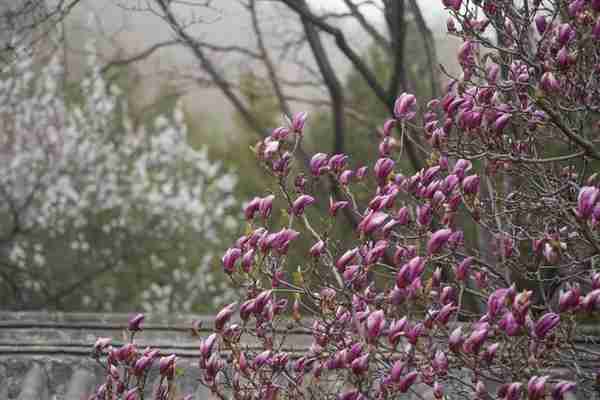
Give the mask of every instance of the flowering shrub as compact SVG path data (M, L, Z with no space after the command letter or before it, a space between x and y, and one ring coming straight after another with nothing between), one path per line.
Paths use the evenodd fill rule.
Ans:
M105 82L94 58L89 59L87 76L78 88L84 95L81 103L68 98L65 90L63 66L57 56L41 69L30 55L24 55L2 69L0 83L0 113L2 121L2 140L0 144L0 214L2 218L2 263L12 271L1 280L5 307L60 307L64 299L78 299L71 304L111 309L138 296L134 301L149 309L166 311L171 309L188 310L199 300L189 294L204 291L216 295L222 292L214 280L210 283L211 247L218 244L228 211L235 202L231 194L236 181L235 176L223 172L219 165L210 161L205 150L195 151L186 142L187 129L180 108L175 109L172 116L158 116L150 126L135 130L129 120L124 96ZM129 271L136 271L136 281L141 287L126 294L131 282L120 285L121 279L109 280ZM94 279L106 279L103 284L92 284Z
M443 96L421 107L413 94L399 95L392 118L384 122L378 160L371 166L352 166L346 154L314 154L306 175L293 173L292 164L303 139L307 115L301 112L256 146L256 154L278 183L279 192L255 197L243 208L249 229L223 255L223 269L245 290L245 298L222 309L215 317L214 332L200 342L200 381L220 399L393 399L411 393L421 398L520 399L562 399L576 394L592 398L598 395L600 352L581 341L580 323L596 317L600 307L600 275L595 266L600 256L600 191L595 170L600 159L598 140L600 96L600 1L479 1L443 0L451 15L448 31L465 41L458 54L463 76L453 78ZM424 151L428 167L411 174L397 169L397 160L403 156L402 145L418 127L431 150ZM342 210L357 219L352 247L343 249L330 233L333 219L342 218ZM316 220L310 215L323 196L314 183L330 177L342 195L329 199L329 220ZM312 237L314 244L305 250L305 264L286 266L286 254L301 235ZM358 204L352 190L370 179L378 186L366 204ZM290 351L289 334L299 328L310 336L308 347ZM287 224L272 226L272 213L287 212ZM469 240L462 231L473 224L482 240ZM124 367L131 371L144 356L138 352ZM166 371L174 358L161 358L161 371ZM275 210L275 196L282 198L283 210ZM419 115L423 126L414 124Z

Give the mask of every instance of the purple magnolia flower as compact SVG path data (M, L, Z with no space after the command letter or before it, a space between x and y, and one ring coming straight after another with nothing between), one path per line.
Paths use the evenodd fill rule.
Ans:
M459 263L459 264L455 269L455 275L457 280L462 282L466 280L469 274L471 266L472 265L474 260L473 257L467 257Z
M464 179L462 184L463 186L463 190L465 194L475 194L479 192L480 178L478 175L471 175L465 178Z
M343 271L347 265L349 265L355 258L358 254L359 251L358 248L354 248L345 252L336 262L336 267L339 271Z
M530 378L527 386L528 396L528 400L540 400L544 399L545 395L545 386L546 382L549 378L549 376L534 376Z
M215 333L214 333L210 335L205 339L200 342L200 352L201 356L205 359L208 359L212 354L214 346L218 337L219 336Z
M487 338L489 333L489 325L484 323L481 327L472 332L472 334L464 342L462 347L464 352L468 354L477 354L483 344Z
M367 330L366 331L368 339L372 340L377 339L380 335L386 323L385 316L383 310L377 310L379 311L372 312L367 319L366 326Z
M382 132L385 138L391 136L392 130L396 124L397 122L397 120L393 119L387 119L384 124Z
M134 332L142 330L142 329L141 325L145 318L144 314L138 313L130 318L128 322L128 327L129 331Z
M153 358L149 356L142 356L135 362L134 367L134 374L137 376L142 376L145 372L148 368L149 369L152 364L153 360Z
M590 186L585 186L580 189L578 196L578 202L576 211L578 216L584 219L588 219L592 214L594 207L600 198L600 189Z
M459 11L460 8L462 3L462 0L442 0L443 5L446 7L455 11Z
M315 198L309 195L304 194L300 196L293 202L292 209L293 214L299 216L303 214L305 208L311 205L316 202Z
M535 22L538 33L541 35L546 31L547 27L547 18L542 15L537 15L535 19Z
M392 159L383 157L385 158L379 158L376 162L374 166L374 172L377 179L380 185L385 183L388 177L392 171L394 167L395 163Z
M358 226L358 230L366 235L371 233L383 226L388 217L388 214L382 212L370 210L367 214L361 221Z
M445 326L449 321L449 319L454 312L459 308L452 303L448 303L443 306L438 313L435 318L435 321L442 326Z
M262 218L267 219L270 215L272 210L273 202L275 198L275 196L274 195L270 195L260 199L259 206L259 212Z
M514 382L507 386L505 397L504 395L504 400L519 400L521 397L521 390L523 385L519 382Z
M253 364L254 368L257 369L261 368L261 367L270 363L272 358L272 351L270 350L266 350L254 357Z
M337 213L339 209L341 209L345 208L349 205L349 201L334 201L331 197L330 200L329 212L331 216L335 216Z
M492 319L499 314L501 310L505 307L509 289L501 288L492 293L488 299L487 306L487 314L491 320Z
M339 177L339 182L340 184L345 186L349 185L351 180L354 175L354 172L351 170L347 169L342 172Z
M422 226L429 226L433 218L433 210L430 204L426 204L417 207L417 222Z
M160 375L169 378L167 379L172 379L175 374L175 369L176 357L173 353L172 355L159 358L159 371Z
M126 392L124 396L124 400L138 400L139 396L138 395L138 389L139 388L135 387L131 389L130 389Z
M276 140L285 140L288 136L290 133L290 129L286 127L276 127L271 133L271 137Z
M448 241L448 240L452 234L452 229L441 229L432 234L432 235L428 242L427 246L428 254L431 255L439 252L442 248Z
M302 134L308 115L307 112L299 112L293 116L291 123L291 126L294 132L299 133L297 134Z
M445 353L442 351L438 350L435 354L435 355L432 361L432 366L437 373L443 375L445 375L448 371L448 369L449 363Z
M242 256L242 251L238 248L229 248L225 253L223 257L222 256L222 261L224 268L227 273L233 273L235 269L235 264L238 259Z
M348 155L344 154L335 154L329 159L328 166L330 170L337 172L341 171L345 166L348 159Z
M538 339L544 339L548 333L558 326L560 322L560 317L558 314L550 312L545 314L539 319L535 325L534 330L535 334Z
M353 373L357 375L360 375L364 373L368 370L369 364L369 354L367 353L355 359L351 362L351 368Z
M246 219L249 220L253 219L255 214L259 209L259 207L261 199L258 197L254 197L244 208L244 214Z
M493 126L495 130L499 132L503 130L507 125L511 118L511 115L507 113L501 113L495 120Z
M560 84L553 72L549 71L542 75L540 82L540 87L545 91L550 93L554 93L559 91L560 89Z
M561 48L557 54L557 62L560 68L566 69L567 68L572 64L573 64L575 60L574 57L569 51L566 46L565 46Z
M416 98L414 95L406 93L402 93L398 98L395 103L394 108L394 115L396 119L401 120L410 120L414 118L416 114L417 107Z
M321 240L320 240L314 244L310 249L309 252L311 256L316 258L320 256L323 252L325 247L325 242Z
M559 297L559 310L561 313L577 307L579 304L580 298L580 294L578 288L572 288L568 290L563 292L562 291Z
M216 315L215 320L215 331L222 331L225 325L229 320L233 314L237 305L237 301L226 306Z
M576 385L574 382L566 381L562 380L564 381L559 381L555 386L552 392L552 396L553 400L560 400L564 399L564 395L568 392L572 392L576 389Z
M499 322L499 327L509 336L516 336L520 329L520 325L515 317L511 311L507 311Z
M593 36L595 40L599 41L600 39L600 17L598 17L594 26L592 29L592 36Z
M322 174L327 171L328 158L327 154L323 153L317 153L313 155L309 163L310 172L315 176L323 175Z
M416 371L411 371L403 377L401 379L399 383L398 388L402 393L406 393L411 386L417 381L418 376L418 372Z

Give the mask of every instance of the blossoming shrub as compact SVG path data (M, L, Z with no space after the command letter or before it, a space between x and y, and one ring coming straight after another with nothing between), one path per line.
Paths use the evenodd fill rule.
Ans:
M600 352L579 328L583 321L596 318L600 307L600 274L596 267L600 253L600 191L597 178L600 93L600 1L477 1L443 0L451 15L448 31L465 41L458 55L464 73L453 79L442 97L422 106L412 94L403 93L397 100L393 116L383 124L378 161L367 167L355 164L344 154L318 153L312 156L307 176L291 174L291 166L303 138L307 115L301 112L259 144L256 153L278 184L278 192L258 195L243 208L249 229L223 254L223 268L243 289L246 296L222 309L215 317L214 332L199 343L200 382L220 399L395 399L413 394L420 398L533 399L593 398L598 395ZM132 349L130 358L118 356L120 350L101 346L109 355L107 368L119 367L143 377L157 355ZM390 146L391 141L427 142L423 155L427 167L413 173L396 168L404 146ZM310 211L323 195L314 183L326 179L334 181L342 195L331 199L327 220L312 220ZM337 238L330 235L331 221L345 214L357 219L351 247L340 247ZM307 258L302 265L286 265L286 254L300 236L311 237L314 244L304 250ZM155 398L168 399L173 382L174 356L158 360L164 383ZM367 204L358 204L352 191L368 179L378 185ZM301 349L287 342L289 334L299 329L309 334L311 344ZM467 243L461 229L472 223L487 240ZM116 372L105 382L104 391L122 381L122 372ZM287 222L281 226L271 224L272 214L287 212ZM130 400L142 393L129 385L121 391ZM283 210L273 209L277 196L285 205ZM422 124L415 123L419 109L423 114Z
M114 309L127 304L141 305L148 309L190 311L193 306L219 296L223 291L217 278L211 282L211 251L218 246L229 210L235 204L232 192L237 177L223 171L219 164L209 161L205 150L195 150L186 143L187 128L180 108L173 109L170 115L160 115L146 128L135 130L129 120L125 95L110 87L101 75L97 60L90 58L84 81L76 89L82 93L81 101L74 101L65 90L65 74L59 57L55 57L42 68L29 54L23 54L18 60L2 68L0 82L0 112L2 123L0 150L0 214L2 218L2 262L10 272L1 279L3 304L11 308L62 308Z

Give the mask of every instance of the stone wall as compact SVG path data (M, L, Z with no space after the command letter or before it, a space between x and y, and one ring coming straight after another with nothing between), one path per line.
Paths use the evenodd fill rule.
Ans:
M80 314L74 313L0 312L0 400L85 400L102 381L102 368L90 357L92 347L98 337L111 337L116 345L124 342L128 316L123 314ZM144 325L144 330L136 339L136 344L141 348L148 346L160 349L165 355L176 354L179 360L178 365L186 372L177 380L179 387L178 394L194 394L194 400L213 399L209 392L198 383L197 378L200 373L197 363L199 356L199 338L192 334L191 326L194 320L202 321L201 335L206 336L212 327L211 318L188 315L171 315L167 317L147 316ZM600 335L598 326L590 326L581 330L580 345L593 347L597 352ZM306 332L296 332L288 337L289 351L301 351L309 345L311 338ZM149 381L148 394L152 392L157 383L157 368L153 368ZM418 399L432 399L430 389L420 384ZM253 343L246 343L252 348Z

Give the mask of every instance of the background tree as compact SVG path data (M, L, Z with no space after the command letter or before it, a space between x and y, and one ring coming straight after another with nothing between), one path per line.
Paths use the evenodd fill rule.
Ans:
M236 181L235 176L223 172L220 165L209 160L205 149L195 150L188 145L184 114L176 104L163 104L161 113L152 117L148 122L134 127L122 92L114 85L107 85L93 56L88 61L88 70L81 84L67 84L59 57L48 60L47 66L39 69L31 56L23 55L3 69L0 92L2 107L2 155L0 163L0 186L2 223L2 304L8 308L108 309L112 310L127 309L135 304L148 309L185 311L219 302L223 289L218 279L212 279L212 256L226 230L236 225L228 216L229 208L235 204L232 194Z

